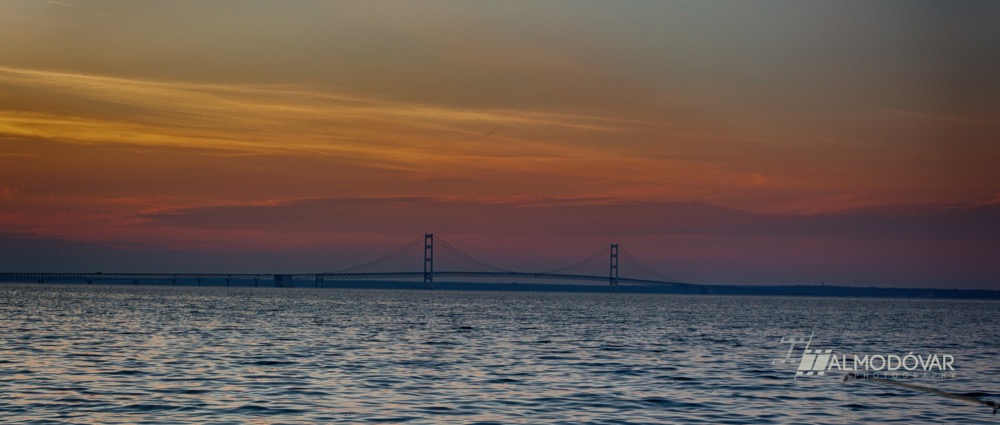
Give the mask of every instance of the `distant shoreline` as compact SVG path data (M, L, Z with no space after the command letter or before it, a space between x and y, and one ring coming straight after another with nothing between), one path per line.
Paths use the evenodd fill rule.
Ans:
M738 295L757 296L884 298L931 299L967 299L1000 300L1000 290L972 289L912 288L861 287L826 285L730 285L690 284L692 285L662 286L620 285L617 289L619 293L642 294ZM431 290L468 291L575 292L606 293L610 292L608 285L525 283L434 282ZM427 290L424 282L394 281L324 281L322 288ZM0 284L35 285L88 285L84 282L63 282L55 281L40 284L36 282L4 282ZM227 287L223 279L206 279L200 286L211 287ZM289 289L305 289L316 288L311 281L296 281ZM112 285L133 286L132 281L112 281L93 282L101 286ZM140 283L143 286L172 286L170 282L148 281ZM244 281L234 282L231 287L246 288L255 286ZM184 281L175 286L190 287L197 286L191 282ZM275 287L269 282L261 282L260 287Z
M741 295L833 297L880 298L949 299L1000 299L1000 290L964 289L856 287L821 285L791 285L787 286L773 285L699 285L677 286L654 286L622 285L616 291L620 293L649 293L711 295ZM609 292L609 287L604 285L543 284L537 283L483 283L461 282L434 282L433 290L504 291L571 292ZM328 282L326 287L378 289L423 289L423 283L415 282Z

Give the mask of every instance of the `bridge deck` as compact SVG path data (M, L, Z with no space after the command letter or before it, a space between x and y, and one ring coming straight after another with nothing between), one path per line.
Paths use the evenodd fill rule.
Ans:
M59 273L29 272L0 273L0 282L93 282L130 280L161 281L205 279L252 280L256 281L271 280L278 274L246 273L152 273L148 272L134 273L71 272ZM610 282L609 276L601 276L557 273L507 272L442 272L432 272L433 279L450 279L461 278L509 280L561 280L585 282ZM423 279L424 272L413 272L338 273L296 273L286 274L299 281L338 280L374 280ZM618 277L617 282L623 284L646 285L694 285L688 283Z

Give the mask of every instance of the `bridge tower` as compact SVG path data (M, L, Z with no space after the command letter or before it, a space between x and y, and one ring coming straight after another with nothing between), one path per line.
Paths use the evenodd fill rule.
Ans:
M619 267L618 248L618 244L611 244L610 247L609 279L609 290L612 292L617 292L618 290Z
M433 234L429 233L425 234L424 249L423 281L426 289L431 289L433 282Z

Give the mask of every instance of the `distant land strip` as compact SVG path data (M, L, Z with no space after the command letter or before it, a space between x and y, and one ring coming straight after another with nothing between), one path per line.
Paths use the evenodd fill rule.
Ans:
M499 291L584 292L609 292L609 285L599 283L579 284L566 283L434 281L430 286L425 282L384 279L373 280L335 279L306 279L305 276L317 276L312 274L290 274L286 275L264 274L186 273L130 273L128 278L118 277L116 273L103 274L91 273L52 273L49 279L28 279L24 277L46 275L42 273L0 273L0 282L26 284L82 284L168 286L324 288L393 289ZM1000 300L1000 290L936 288L905 288L862 286L813 285L744 285L698 284L673 282L664 284L625 284L614 287L614 292L713 295L772 296L887 298L940 299L971 299ZM173 280L165 276L177 276Z

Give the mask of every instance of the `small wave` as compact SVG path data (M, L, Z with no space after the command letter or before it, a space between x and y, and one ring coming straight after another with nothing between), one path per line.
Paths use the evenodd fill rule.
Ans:
M497 378L485 381L485 383L490 384L510 384L523 382L521 381L516 379L510 378Z
M690 403L659 397L647 397L639 400L642 404L651 405L660 408L699 408L704 406L700 403Z
M248 414L271 415L286 415L307 413L309 410L302 409L269 407L257 404L248 404L239 407L222 411L223 413L238 414Z
M407 422L415 420L422 419L421 418L410 416L401 416L397 417L384 417L368 418L365 420L366 422L389 423L396 423Z
M247 363L248 365L259 366L283 366L294 365L298 363L290 361L272 360L258 360L260 361L255 361Z
M109 409L109 411L116 412L145 412L168 411L173 411L186 409L182 406L162 404L132 404L130 405L122 406Z
M419 409L421 410L436 413L451 412L455 411L455 409L444 406L429 406L427 407L423 407Z
M855 403L851 403L849 404L841 405L841 407L847 408L853 411L860 410L866 410L871 408L872 407L861 404Z
M978 398L985 397L992 397L996 395L996 394L981 392L968 392L966 393L958 393L959 395L969 397L974 397Z
M58 398L53 401L60 403L64 403L74 405L78 408L81 405L93 403L95 402L94 400L77 397L66 397L62 398Z
M149 373L144 371L131 369L126 369L122 370L118 370L110 372L105 372L101 374L107 375L118 376L129 376L142 375L146 375Z

